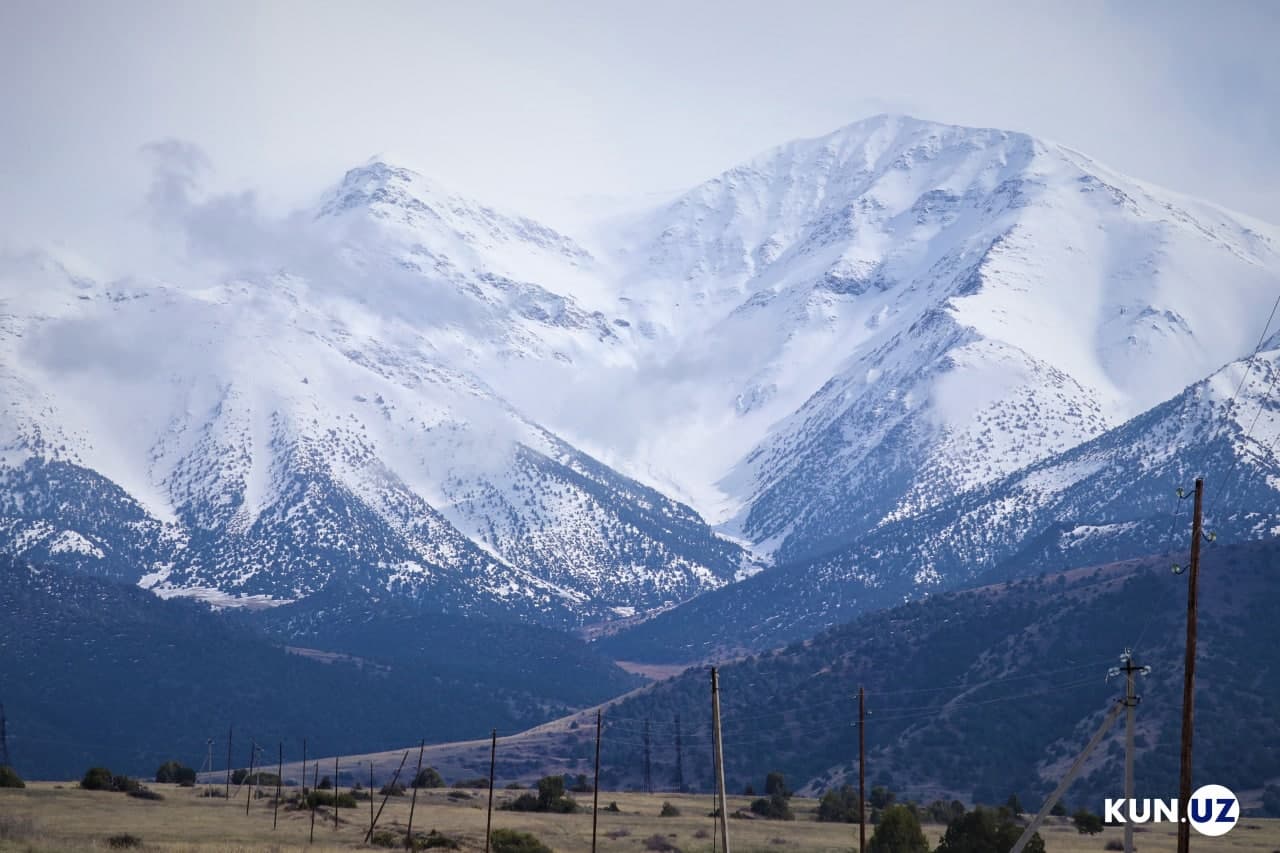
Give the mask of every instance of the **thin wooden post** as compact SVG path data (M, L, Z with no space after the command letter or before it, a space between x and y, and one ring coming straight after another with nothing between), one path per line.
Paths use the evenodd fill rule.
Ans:
M254 789L253 784L253 778L257 748L256 741L251 740L251 752L249 766L249 774L245 780L245 786L247 789L245 814L248 816Z
M417 787L419 778L421 775L423 752L425 747L425 740L421 740L417 768L412 784L413 790L411 805L406 833L405 843L406 849L412 849L412 828L418 788Z
M865 695L864 688L860 685L859 690L859 829L859 853L865 853L866 847L865 818Z
M283 745L281 740L278 744L278 764L277 787L273 812L273 831L278 827L278 810L282 792Z
M496 727L491 732L491 756L489 776L489 792L486 822L485 853L489 853L491 841L491 828L495 781L496 755Z
M1196 657L1198 606L1198 578L1202 529L1203 478L1198 478L1195 483L1194 507L1188 592L1180 764L1179 800L1181 820L1177 824L1177 853L1188 853L1190 840L1189 805L1192 792L1192 755L1194 716L1194 688Z
M229 726L226 765L226 783L224 799L230 801L230 795L232 751L232 745L234 726Z
M332 788L333 802L334 830L337 831L339 827L339 813L338 798L339 786L338 782L339 770L339 756L335 755L335 767Z
M592 853L596 853L599 791L601 735L602 727L602 709L597 710L597 721L595 737L595 766L593 788L592 833Z
M374 763L371 758L369 764L370 764L369 785L368 790L369 800L370 822L369 837L371 837L374 819L374 806L373 802L374 792Z
M317 791L318 782L319 762L317 761L314 766L313 784L310 796L311 804L311 809L310 832L309 843L314 843L314 836L316 812L318 796Z
M381 814L406 762L409 752L405 751L400 764L387 787L382 801L371 825L370 830L365 839L365 843L370 843L373 831L377 821Z

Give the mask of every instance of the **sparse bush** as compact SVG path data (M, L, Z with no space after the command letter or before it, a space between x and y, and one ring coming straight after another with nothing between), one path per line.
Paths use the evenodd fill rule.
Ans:
M605 833L605 837L615 840L630 836L630 831L625 828L621 828Z
M509 829L501 828L493 831L490 838L492 853L554 853L551 849L530 833Z
M338 808L355 808L357 804L356 798L349 793L326 791L316 790L308 793L305 799L306 804L308 808L315 808L321 806L332 807L336 798Z
M547 776L539 780L537 796L531 793L522 794L504 808L508 810L529 812L574 813L579 810L578 804L573 798L565 795L564 776Z
M756 799L750 804L750 810L755 814L769 820L795 820L795 816L786 797L778 792L769 797Z
M194 786L197 774L195 770L174 760L163 763L157 770L154 781L160 783L177 784L188 787Z
M489 781L487 777L475 777L475 778L464 780L460 780L454 783L452 787L456 789L487 789L489 786Z
M1111 851L1124 851L1124 843L1118 839L1112 839L1107 841L1104 846L1104 850Z
M397 780L396 782L384 784L379 791L379 795L402 796L405 794L406 790L405 786Z
M616 801L611 801L607 807L603 810L613 813L618 813L621 811Z
M463 790L450 790L447 795L448 798L458 800L466 800L473 799L473 795L467 791Z
M1094 835L1100 833L1103 829L1103 822L1101 817L1091 812L1084 808L1080 808L1072 817L1072 821L1079 834L1083 834Z
M664 801L661 808L660 813L660 817L679 817L681 813L678 807L667 801Z
M433 767L427 767L419 771L410 786L414 788L441 788L445 787L445 781L439 772Z
M108 768L100 767L93 767L86 771L80 783L81 788L87 790L101 790L108 791L113 790L113 775Z
M137 788L127 791L127 796L139 799L156 801L164 799L163 795L158 792L154 791L143 786L139 785Z
M869 843L869 853L929 853L929 847L915 812L905 805L891 805L886 807Z
M679 848L670 841L667 837L660 834L654 834L644 840L643 845L645 850L654 851L659 851L659 853L679 853Z
M859 820L858 809L858 798L856 790L850 785L846 784L837 789L831 789L824 793L819 803L817 814L817 820L821 822L836 822L855 823Z
M422 849L438 848L447 849L457 849L461 846L458 841L433 829L422 839ZM415 839L415 846L417 846L417 839Z
M25 783L14 768L8 765L0 765L0 788L25 788Z
M333 783L329 776L324 775L316 785L317 790L329 790L333 788Z
M786 787L784 774L774 771L767 774L765 785L765 795L769 797L779 796L786 798L791 796L791 791Z
M1053 806L1050 811L1050 815L1054 816L1063 817L1067 816L1069 812L1068 808L1063 800L1058 800Z
M113 849L122 849L137 848L142 846L143 842L141 838L129 833L122 833L108 837L107 842L108 846Z
M1009 820L1001 820L996 811L980 807L976 808L952 820L948 825L941 842L936 849L936 853L989 853L1000 850L1009 850L1021 835L1023 827ZM1045 853L1044 841L1037 832L1024 849L1028 853Z

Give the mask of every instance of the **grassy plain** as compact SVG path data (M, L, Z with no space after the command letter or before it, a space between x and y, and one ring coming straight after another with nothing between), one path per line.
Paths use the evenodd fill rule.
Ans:
M165 799L158 801L139 800L116 793L81 791L72 783L36 782L22 790L0 789L0 853L50 853L60 851L109 850L109 837L126 833L142 838L142 850L163 853L237 853L244 851L329 851L361 849L370 818L367 800L354 810L340 810L338 829L334 829L332 812L325 807L316 811L315 845L308 845L311 812L280 808L278 829L272 830L272 800L254 800L246 817L244 795L233 801L198 796L200 790L153 784ZM710 796L601 792L598 849L602 853L638 853L658 847L654 836L687 853L712 850ZM795 798L796 822L731 819L730 833L733 849L740 852L851 851L857 847L857 826L816 822L816 800ZM465 799L447 790L420 791L414 818L415 831L435 830L458 841L463 851L484 850L486 791L468 791ZM571 815L533 814L494 810L493 825L532 832L554 850L574 853L591 850L591 816L589 811ZM1194 850L1242 853L1271 853L1280 849L1280 821L1245 819L1226 837L1214 840L1193 835ZM1058 821L1043 831L1049 853L1101 853L1109 840L1121 838L1119 830L1109 829L1097 836L1081 836L1069 825ZM1138 835L1140 853L1171 853L1176 847L1172 830L1153 828ZM391 797L378 823L379 829L405 830L409 812L409 797ZM664 800L670 802L682 812L678 817L658 817ZM935 844L944 828L927 825L926 835ZM747 797L730 797L730 812L747 805ZM494 793L498 803L514 798L518 792L502 790ZM603 810L615 800L620 812ZM590 794L578 798L589 807Z

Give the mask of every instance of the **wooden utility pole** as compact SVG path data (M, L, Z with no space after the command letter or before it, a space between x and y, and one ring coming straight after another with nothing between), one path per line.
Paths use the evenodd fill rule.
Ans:
M486 822L485 853L489 853L491 841L491 827L495 781L496 757L496 727L491 732L491 756L489 776L489 792Z
M425 747L425 740L421 740L416 772L412 784L413 791L411 799L411 806L409 814L405 840L406 849L412 849L412 827L415 808L419 781L421 775L423 754Z
M725 782L718 679L718 672L716 668L711 667L711 678L713 730L716 778L718 789L721 834L724 853L730 853L730 843L728 831L727 803Z
M304 797L308 793L306 783L307 744L307 739L304 737L302 744L302 759L301 782L301 792Z
M313 781L312 792L310 796L311 802L311 809L310 832L309 843L314 843L315 820L318 796L317 792L318 780L319 762L317 761L314 766L313 773ZM304 788L305 786L305 777L304 779Z
M229 727L226 764L226 778L224 798L229 801L230 795L232 750L233 726Z
M338 797L339 785L338 781L339 771L339 756L335 755L335 767L332 787L333 803L334 827L336 832L339 827L339 812Z
M370 824L369 835L367 838L371 838L375 819L374 810L374 762L370 758L370 772L368 793L369 797Z
M1198 576L1202 528L1203 478L1198 478L1195 483L1194 510L1190 558L1185 653L1179 791L1180 813L1183 819L1178 822L1177 853L1189 853L1190 825L1185 818L1189 813L1189 803L1192 793L1192 754L1194 711L1194 684L1196 657L1198 600Z
M273 812L273 830L277 829L278 821L278 810L282 792L283 749L282 740L278 744L278 762L277 787Z
M371 840L373 831L380 816L395 786L407 760L409 752L405 751L399 766L393 776L389 784L385 788L383 799L371 824L370 830L365 839L367 845Z
M248 816L254 789L253 784L253 778L257 748L256 741L251 740L251 750L249 766L249 774L245 779L245 786L247 789L245 814Z
M859 719L858 723L859 739L859 853L864 853L866 846L865 821L865 690L860 685L858 694L859 706Z
M596 853L599 788L600 764L600 752L602 725L602 709L598 709L595 742L595 766L593 788L592 833L592 853Z

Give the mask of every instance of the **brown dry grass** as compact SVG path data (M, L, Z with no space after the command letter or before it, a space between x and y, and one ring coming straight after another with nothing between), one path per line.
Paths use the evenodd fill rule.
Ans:
M233 802L197 796L199 790L153 785L166 796L163 801L143 801L112 793L81 791L72 784L33 783L23 790L0 789L0 853L107 850L106 838L126 832L143 838L145 850L166 853L238 853L242 851L330 851L360 849L369 816L367 801L354 811L341 810L339 829L333 829L332 813L323 809L317 815L315 846L307 846L310 812L281 809L279 829L272 831L270 799L255 801L246 817L243 797ZM646 840L657 833L687 853L711 850L710 797L602 792L598 849L604 853L644 853ZM793 803L798 819L794 822L730 820L730 833L734 849L741 852L850 851L856 847L856 826L815 822L816 801L797 798ZM435 829L462 842L464 851L483 849L486 791L472 791L472 799L451 799L445 790L421 791L413 824L422 831ZM494 811L494 826L531 831L551 847L568 853L590 850L591 814L555 815ZM1196 852L1268 853L1280 849L1280 821L1246 819L1222 840L1193 836ZM1121 837L1115 829L1093 837L1078 835L1069 825L1055 824L1044 831L1048 853L1101 853L1107 840ZM1140 853L1162 853L1176 849L1172 830L1152 829L1138 835ZM403 830L408 816L409 798L391 798L378 826ZM663 801L670 801L683 812L679 817L658 817ZM730 811L746 806L748 798L730 797ZM937 842L942 827L926 827L931 842ZM514 797L515 791L495 791L497 802ZM618 802L620 813L602 811L612 801ZM580 801L589 806L590 795L580 795Z

